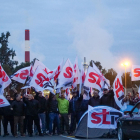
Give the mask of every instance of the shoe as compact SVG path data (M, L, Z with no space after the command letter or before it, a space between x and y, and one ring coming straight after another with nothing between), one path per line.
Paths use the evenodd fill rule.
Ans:
M6 133L7 137L9 134L10 133Z
M52 136L52 134L48 133L48 136Z
M39 135L40 136L44 136L41 132Z
M4 134L3 137L6 137L8 135Z
M25 134L22 134L21 137L25 137Z
M29 137L33 137L33 135L31 134L29 134Z
M16 138L19 136L15 135L13 136Z

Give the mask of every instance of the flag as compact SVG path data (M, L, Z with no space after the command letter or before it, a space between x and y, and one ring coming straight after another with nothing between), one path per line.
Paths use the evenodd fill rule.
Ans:
M74 69L72 64L69 59L68 59L63 67L63 68L59 76L58 77L58 84L56 88L67 87L71 87L74 77Z
M78 84L80 84L80 74L78 65L78 61L77 56L74 64L74 77L72 85L72 89L73 88L77 87Z
M23 84L24 84L26 80L28 75L29 75L30 71L30 67L27 67L23 68L19 70L11 76L11 79Z
M60 64L60 66L59 64L55 72L54 79L54 80L58 80L57 79L63 67L64 60L63 59L61 63Z
M131 79L132 81L136 81L140 80L140 65L132 65L131 74Z
M140 85L138 89L139 97L140 99Z
M45 67L45 69L42 69L42 67L38 67L35 72L33 77L30 83L30 87L31 86L40 91L43 91L44 90L43 85L44 87L44 82L45 82L48 81L46 82L50 81L50 76L49 78L50 74L49 76L47 72Z
M89 87L91 87L99 90L100 91L104 83L103 78L102 79L100 75L99 77L99 74L95 71L96 70L92 68L94 67L89 66L86 76L84 84L84 86Z
M0 63L0 94L3 94L4 93L4 89L8 86L10 85L11 81L11 80L5 72L2 67Z
M114 92L114 98L116 102L117 105L123 110L125 110L127 107L123 100L124 98L124 92L122 83L121 74L118 74L115 79L113 84Z
M0 107L3 107L11 105L10 104L6 98L2 95L0 95Z

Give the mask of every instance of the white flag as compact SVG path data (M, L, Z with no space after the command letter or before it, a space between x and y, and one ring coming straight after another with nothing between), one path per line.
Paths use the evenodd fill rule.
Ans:
M74 64L74 77L72 87L73 88L77 87L77 84L80 84L80 74L78 65L78 61L77 56Z
M136 81L140 80L140 65L132 65L132 69L131 74L132 75L131 78L132 81Z
M0 95L0 107L3 107L11 105L10 104L6 98L2 95Z
M121 74L118 74L115 79L113 84L114 90L114 98L116 102L117 105L123 110L125 110L127 107L125 103L123 102L124 96L124 92L122 83Z
M63 67L63 68L58 78L58 84L56 88L67 87L71 87L74 77L74 69L72 64L69 59L68 59Z
M26 80L28 75L29 75L30 70L30 66L28 67L26 67L19 70L11 76L11 79L23 84L24 84Z
M89 87L91 87L99 90L100 91L104 83L104 82L98 74L93 68L94 67L89 66L86 76L84 84L84 86Z
M2 67L0 63L0 94L3 94L4 93L4 89L8 86L10 85L11 81L11 80L5 72Z

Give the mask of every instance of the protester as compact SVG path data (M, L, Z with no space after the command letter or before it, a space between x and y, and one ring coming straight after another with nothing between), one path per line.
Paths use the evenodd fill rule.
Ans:
M6 99L9 101L10 105L2 108L3 110L3 115L4 121L3 119L4 123L4 133L3 137L8 136L6 135L10 135L9 134L7 130L8 122L10 122L11 132L14 137L14 120L13 111L11 109L11 105L13 101L13 99L12 101L10 95L6 95Z
M24 95L23 101L24 101L27 107L26 113L28 122L28 127L29 137L32 137L33 132L32 128L33 124L33 120L35 124L39 133L39 136L43 136L41 132L40 124L39 115L38 117L39 106L39 102L33 98L33 95L29 94L28 95Z
M46 107L47 105L45 113L46 115L46 132L48 132L49 128L49 116L48 107L48 103L49 95L47 95L45 96L46 102Z
M1 131L2 119L3 111L1 107L0 110L0 137L1 135Z
M83 97L81 94L79 98L79 92L75 90L73 91L72 92L73 96L69 103L69 111L71 115L71 120L70 131L71 135L75 130L76 128L76 124L78 124L79 120L79 111L78 106L79 108L78 103L79 101L81 104L82 99L83 101Z
M68 134L70 134L69 123L69 101L65 99L65 93L64 95L65 91L66 90L61 90L61 96L60 98L58 93L56 96L56 98L58 102L59 113L61 114L59 114L60 118L60 133L63 134L64 132L64 125L66 125L66 130Z
M52 136L52 128L53 122L55 126L56 124L57 128L57 133L59 136L60 132L60 129L59 124L60 126L59 114L58 105L58 101L56 99L56 95L55 95L50 92L50 95L48 101L49 116L49 135Z
M14 137L17 137L17 126L19 122L20 126L19 124L20 128L20 132L21 136L25 136L23 132L23 122L25 117L24 114L25 116L24 112L25 114L24 109L24 104L21 100L21 95L19 94L16 95L16 100L12 103L11 108L12 111L13 109L14 121Z
M46 134L46 116L45 112L47 107L47 101L44 96L43 96L41 91L37 92L36 91L35 99L38 100L40 105L39 112L38 114L42 124L42 129L41 127L43 134Z
M100 101L100 105L104 105L112 107L112 100L114 100L114 91L111 89L109 90L105 88L103 90L103 96L102 96Z
M94 91L93 95L94 93L94 96L89 99L88 105L92 106L93 107L100 105L101 99L100 99L98 91Z

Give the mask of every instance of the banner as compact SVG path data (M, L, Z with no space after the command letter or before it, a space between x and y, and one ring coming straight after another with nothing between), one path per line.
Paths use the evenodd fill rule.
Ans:
M94 67L89 66L86 76L84 84L84 86L89 87L91 87L99 90L99 92L104 84L104 82L98 74L93 68Z
M132 65L132 69L131 74L132 75L131 78L132 81L136 81L140 80L140 65Z
M2 67L0 63L0 94L3 94L4 93L4 89L8 86L10 85L11 81L11 80L5 72Z
M118 118L123 116L123 113L122 112L115 109L111 107L105 106L100 106L94 107L88 106L88 124L87 124L89 128L95 128L110 129L115 129L117 128L117 124L116 122Z
M69 59L68 59L63 67L63 68L58 78L58 84L56 88L67 87L71 87L74 77L74 69L72 64Z
M74 77L72 87L73 88L77 87L77 84L80 84L80 74L78 65L78 61L77 56L74 64Z
M45 89L43 87L45 83L46 82L50 81L50 77L48 77L52 75L48 75L48 72L47 74L46 69L43 69L40 67L39 66L36 70L34 75L31 81L30 86L31 86L40 91L43 91Z
M0 107L3 107L11 105L10 104L6 98L2 95L0 95Z
M11 76L11 79L23 84L24 84L26 80L28 75L29 75L30 71L30 66L28 67L26 67L19 70Z
M113 84L114 90L114 98L116 102L117 105L123 110L125 110L127 107L125 103L123 102L124 96L124 92L122 83L121 74L118 74L115 79Z

